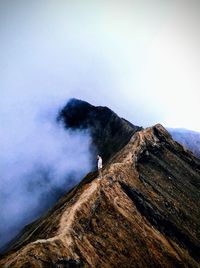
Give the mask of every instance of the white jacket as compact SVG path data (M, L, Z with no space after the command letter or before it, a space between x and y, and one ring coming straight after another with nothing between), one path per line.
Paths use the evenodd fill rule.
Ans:
M99 157L98 162L98 169L101 169L102 167L102 159L103 158Z

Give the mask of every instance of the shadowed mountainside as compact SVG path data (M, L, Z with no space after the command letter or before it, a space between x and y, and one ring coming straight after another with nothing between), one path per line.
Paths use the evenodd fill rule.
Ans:
M141 127L135 126L126 120L120 117L107 107L94 106L84 101L75 99L71 99L60 113L60 114L58 119L63 121L66 128L75 129L80 129L85 130L90 132L92 138L92 142L91 147L92 151L99 154L104 158L104 162L111 158L112 156L127 144L133 134L137 131L142 129Z
M92 172L85 177L82 182L65 195L46 215L26 227L12 246L8 253L4 255L0 261L0 267L112 267L199 267L200 255L200 161L182 146L173 140L171 136L160 124L155 126L135 132L124 147L110 158L103 167L103 178L99 181L97 172ZM113 142L112 135L109 141Z

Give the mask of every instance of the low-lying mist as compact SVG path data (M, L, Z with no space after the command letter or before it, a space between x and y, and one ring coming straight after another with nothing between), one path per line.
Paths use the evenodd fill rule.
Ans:
M15 237L20 230L26 225L38 217L54 204L58 198L79 181L91 168L91 159L89 150L90 138L89 133L78 131L72 131L64 129L63 125L56 120L58 115L60 106L52 102L47 103L43 102L33 102L27 99L26 101L8 101L1 105L0 112L1 122L0 145L0 238L0 247L4 246L8 241Z

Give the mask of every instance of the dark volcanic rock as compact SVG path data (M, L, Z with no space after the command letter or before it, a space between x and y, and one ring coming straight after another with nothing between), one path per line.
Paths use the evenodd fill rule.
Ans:
M62 120L64 123L66 128L75 129L88 130L92 137L92 144L91 148L96 148L96 153L100 154L103 158L105 162L106 161L127 144L133 134L137 131L141 130L142 128L134 125L124 119L120 117L107 107L94 106L84 101L79 100L75 99L71 99L60 113L59 120Z

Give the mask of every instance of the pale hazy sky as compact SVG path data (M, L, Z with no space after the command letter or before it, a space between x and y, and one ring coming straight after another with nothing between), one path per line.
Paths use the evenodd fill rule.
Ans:
M46 109L45 105L62 104L70 97L75 97L83 99L97 105L105 105L110 107L120 115L125 117L136 124L146 126L159 122L168 127L182 127L200 131L199 115L200 111L199 100L200 68L200 15L200 8L199 1L154 0L122 1L89 1L30 0L26 1L14 0L0 0L0 88L1 94L0 111L6 121L6 114L26 107L27 114L31 114L34 106L35 111Z

